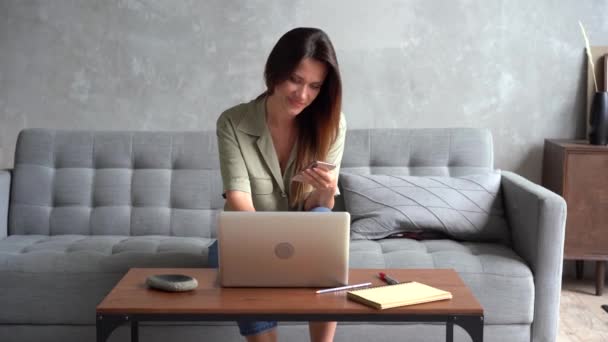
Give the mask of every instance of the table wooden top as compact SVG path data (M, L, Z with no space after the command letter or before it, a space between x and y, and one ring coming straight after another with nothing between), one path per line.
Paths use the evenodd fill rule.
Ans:
M193 268L132 268L118 283L97 307L97 314L219 314L279 314L284 315L295 314L367 314L375 312L384 315L398 314L435 315L442 314L483 315L482 307L454 270L450 269L350 269L349 274L349 284L372 282L373 286L387 285L377 277L378 272L385 272L400 281L417 281L452 293L453 299L382 310L377 310L347 299L346 291L318 294L314 292L319 288L223 288L218 285L217 269ZM196 278L199 284L197 289L188 292L174 293L160 291L147 288L145 281L148 276L156 274L185 274Z

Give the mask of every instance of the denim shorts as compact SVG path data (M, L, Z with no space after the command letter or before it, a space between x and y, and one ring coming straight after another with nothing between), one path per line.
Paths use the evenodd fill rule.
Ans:
M266 331L274 328L278 325L276 321L237 321L239 328L240 334L243 336L255 335ZM208 263L209 267L213 268L217 268L219 266L218 259L218 244L216 240L209 248L208 259ZM312 212L330 212L331 210L325 207L317 207L310 210Z

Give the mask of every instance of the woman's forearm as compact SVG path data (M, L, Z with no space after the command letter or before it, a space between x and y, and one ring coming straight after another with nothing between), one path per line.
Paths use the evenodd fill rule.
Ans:
M239 191L226 191L226 199L229 209L233 211L256 211L253 205L251 194Z
M330 209L333 209L335 202L333 194L328 194L323 191L315 189L306 199L304 205L304 210L308 211L313 208L318 207L326 207Z

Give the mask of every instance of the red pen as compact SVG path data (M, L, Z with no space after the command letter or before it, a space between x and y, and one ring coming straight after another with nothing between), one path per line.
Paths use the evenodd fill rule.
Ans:
M380 272L378 275L380 279L381 279L387 283L387 284L392 285L399 284L399 281L398 281L384 273L385 272Z

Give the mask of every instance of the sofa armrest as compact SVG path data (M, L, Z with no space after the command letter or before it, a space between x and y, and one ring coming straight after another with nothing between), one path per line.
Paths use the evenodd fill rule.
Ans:
M532 327L533 341L555 341L557 338L563 262L563 255L566 215L566 202L562 197L512 172L503 171L501 183L507 218L511 229L513 247L514 251L526 261L534 275L535 298L534 309L534 319Z
M11 178L11 174L10 170L0 170L0 239L7 237L8 233L8 213L10 190Z

